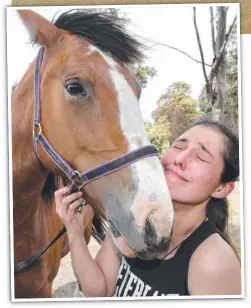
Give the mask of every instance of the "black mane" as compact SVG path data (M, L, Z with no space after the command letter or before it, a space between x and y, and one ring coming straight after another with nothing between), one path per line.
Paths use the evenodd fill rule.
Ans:
M124 27L123 23L126 19L119 18L111 14L98 12L92 13L82 10L71 10L61 14L57 19L52 21L57 27L80 36L87 40L94 45L99 48L104 52L109 53L115 60L123 62L125 64L132 64L136 62L140 62L143 58L143 53L139 50L145 46L139 42L130 35L129 35Z

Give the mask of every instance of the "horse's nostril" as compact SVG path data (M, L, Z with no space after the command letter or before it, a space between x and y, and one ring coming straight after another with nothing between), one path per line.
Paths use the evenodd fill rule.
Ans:
M158 234L156 228L154 224L150 219L151 218L147 218L145 226L145 242L148 248L148 252L150 249L156 253L161 253L166 252L170 243L170 236L166 237L162 237L158 236Z
M149 218L147 218L145 225L145 237L147 238L156 240L157 233L156 230L155 226L153 224Z

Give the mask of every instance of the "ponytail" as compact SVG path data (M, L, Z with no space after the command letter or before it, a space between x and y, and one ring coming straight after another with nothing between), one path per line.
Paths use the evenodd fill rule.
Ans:
M221 199L211 197L207 205L206 214L207 218L211 220L214 224L217 229L222 233L227 233L227 227L229 215L229 206L227 198Z

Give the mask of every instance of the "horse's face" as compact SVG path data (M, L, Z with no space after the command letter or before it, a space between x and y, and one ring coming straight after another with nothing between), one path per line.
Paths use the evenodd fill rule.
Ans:
M21 15L33 32L36 26L36 41L44 46L45 51L41 74L41 120L43 132L58 153L75 169L82 172L122 155L141 146L149 144L148 138L141 115L138 102L139 97L137 84L134 78L122 63L116 62L113 58L82 38L56 27L32 12L21 11ZM113 236L114 242L123 254L128 256L149 259L161 257L168 247L172 227L173 215L172 204L162 168L158 158L154 157L141 160L130 166L99 179L85 187L85 196L88 202L95 208L102 207L105 211ZM39 156L45 166L57 172L56 168L45 153L39 148Z
M42 126L44 132L59 154L77 170L83 171L128 152L129 146L125 133L131 133L126 126L131 125L134 118L137 126L142 127L142 120L137 123L140 116L138 102L136 82L125 67L116 63L113 59L86 41L74 35L65 34L62 39L60 47L45 51L42 73L42 87L41 100L42 104L41 111ZM141 131L137 129L138 133L134 135L134 148L142 145Z

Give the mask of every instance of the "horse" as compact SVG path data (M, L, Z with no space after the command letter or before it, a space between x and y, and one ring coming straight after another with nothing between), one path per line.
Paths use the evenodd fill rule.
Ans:
M98 241L102 242L109 226L115 245L121 237L139 258L152 259L158 257L167 249L172 229L173 219L173 209L163 170L155 149L150 143L139 108L140 86L130 70L130 66L143 58L140 42L127 32L120 19L103 13L89 13L83 10L71 10L63 13L55 20L51 22L32 10L18 10L18 14L26 27L32 42L41 47L36 59L31 63L20 82L12 93L12 163L13 185L13 256L15 268L49 244L63 225L55 210L54 193L60 187L69 183L78 190L82 190L84 198L93 209L86 219L85 239L88 244L92 233ZM65 232L32 266L26 267L14 274L14 298L52 298L52 283L57 274L61 258L69 252L67 237Z

